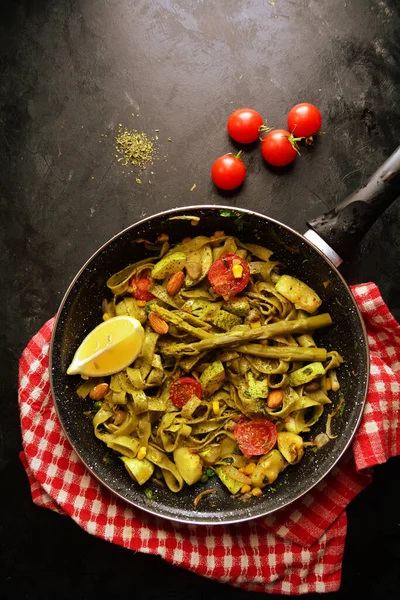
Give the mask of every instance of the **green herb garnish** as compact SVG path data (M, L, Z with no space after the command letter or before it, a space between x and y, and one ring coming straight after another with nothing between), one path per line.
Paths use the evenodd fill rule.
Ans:
M283 481L276 481L274 487L270 486L269 485L269 489L270 489L275 492L276 491L283 486L285 482Z
M154 494L153 490L149 489L151 488L146 488L144 491L145 494L148 499L150 500L152 499Z
M237 215L238 214L234 211L227 209L220 209L219 212L220 215L224 217L233 217Z
M152 300L147 302L146 301L145 310L148 315L152 310L152 305L154 302L154 300Z
M112 455L108 452L104 455L103 460L103 462L108 465L110 465L114 463L114 460Z
M238 217L234 221L238 231L242 231L243 227L244 227L246 215L244 213L240 213Z
M238 231L242 231L245 222L246 216L246 215L247 214L236 211L228 209L220 209L219 212L221 216L226 217L232 217L234 218L234 222L238 230Z

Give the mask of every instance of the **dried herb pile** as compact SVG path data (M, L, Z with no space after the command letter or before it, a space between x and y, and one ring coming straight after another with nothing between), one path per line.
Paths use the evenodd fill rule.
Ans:
M153 138L149 138L144 132L139 132L136 130L129 130L120 125L116 139L116 150L121 155L118 159L118 162L125 166L132 165L144 169L148 164L153 162L157 153Z

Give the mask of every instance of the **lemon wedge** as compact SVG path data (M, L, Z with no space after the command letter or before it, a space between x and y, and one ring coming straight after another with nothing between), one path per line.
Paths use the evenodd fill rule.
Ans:
M114 374L122 370L131 364L139 354L144 340L144 329L138 320L129 316L116 316L100 324L87 335L77 350L67 371L69 375L79 374L91 377L101 377Z

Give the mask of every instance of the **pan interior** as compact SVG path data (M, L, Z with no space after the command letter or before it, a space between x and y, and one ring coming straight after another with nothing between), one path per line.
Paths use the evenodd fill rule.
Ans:
M365 333L356 304L351 293L336 269L300 235L285 226L262 215L239 209L234 209L240 216L221 216L221 206L180 209L157 215L123 231L100 249L85 265L72 283L61 305L52 340L50 373L53 397L62 426L72 445L88 469L109 489L131 504L157 515L182 522L203 524L239 522L271 513L289 504L308 491L330 471L348 446L360 420L364 404L368 380L368 352ZM66 376L66 370L81 340L102 320L101 302L107 295L106 281L109 276L131 263L151 255L136 239L143 238L154 240L160 233L168 233L171 243L176 243L188 236L209 235L218 230L222 230L246 242L259 243L274 251L274 257L284 265L282 271L302 279L315 289L323 301L322 310L331 314L334 325L315 334L318 345L337 351L346 359L338 373L345 400L344 416L334 420L333 428L338 437L316 453L309 451L298 465L288 468L279 476L279 487L265 488L263 495L245 504L232 497L216 478L210 479L206 485L200 484L185 488L178 495L160 487L150 501L142 489L132 481L119 460L107 465L103 460L107 447L94 436L91 420L83 415L85 408L75 391L81 380L79 376ZM200 217L200 223L194 228L188 221L169 220L170 216L194 214ZM207 487L218 488L218 492L203 499L196 509L193 505L194 498ZM327 410L311 431L313 436L325 430Z

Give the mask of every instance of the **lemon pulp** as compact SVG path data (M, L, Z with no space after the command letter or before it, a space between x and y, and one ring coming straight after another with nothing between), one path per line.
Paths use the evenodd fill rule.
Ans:
M135 360L141 349L144 337L144 331L139 321L133 317L125 316L117 316L102 323L89 333L78 348L66 374L79 374L91 377L100 377L115 374L128 366Z

